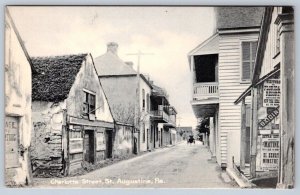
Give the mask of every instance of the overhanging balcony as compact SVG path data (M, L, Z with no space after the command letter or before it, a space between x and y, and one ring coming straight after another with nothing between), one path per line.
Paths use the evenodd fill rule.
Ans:
M168 112L167 114L165 110L153 110L155 111L151 111L151 116L152 120L157 122L160 123L168 123L169 121L169 117Z
M191 103L194 113L196 117L204 117L213 116L219 103L219 91L218 82L208 82L204 83L194 83L193 90L193 99Z
M199 100L214 99L218 99L219 97L219 93L218 82L209 82L205 83L194 83L193 90L193 100Z

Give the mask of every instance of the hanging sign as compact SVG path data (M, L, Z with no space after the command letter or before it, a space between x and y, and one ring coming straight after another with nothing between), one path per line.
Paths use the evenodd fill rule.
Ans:
M266 126L279 115L279 107L278 107L274 109L266 116L266 118L259 120L259 125L260 127L264 127Z
M263 107L278 107L280 102L280 79L269 79L265 81L263 87Z

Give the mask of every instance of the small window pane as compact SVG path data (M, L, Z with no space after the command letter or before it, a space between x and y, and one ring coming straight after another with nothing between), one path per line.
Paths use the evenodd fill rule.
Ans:
M242 74L242 78L243 80L247 80L250 79L250 62L243 62L243 64L242 71L243 69Z
M250 42L243 42L242 45L242 55L243 61L248 60L250 60Z

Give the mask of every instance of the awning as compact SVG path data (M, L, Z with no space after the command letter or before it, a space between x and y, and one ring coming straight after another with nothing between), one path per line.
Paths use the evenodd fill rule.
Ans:
M280 68L277 68L273 70L266 75L259 79L255 84L251 84L235 101L234 104L238 104L239 103L247 96L251 94L251 90L253 86L256 87L262 83L266 80L273 76L280 71Z

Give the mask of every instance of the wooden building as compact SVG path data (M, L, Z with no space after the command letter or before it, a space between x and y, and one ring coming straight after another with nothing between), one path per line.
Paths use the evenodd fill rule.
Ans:
M295 172L295 150L294 146L295 142L295 82L294 78L295 70L294 19L292 7L267 7L263 19L259 39L255 63L253 68L252 81L248 89L244 91L241 96L234 102L242 104L242 109L246 110L245 100L248 96L252 96L252 105L249 116L243 112L242 123L249 118L251 122L251 149L247 151L245 146L242 152L251 156L250 169L250 177L255 183L265 179L275 179L274 182L280 188L291 188L294 186ZM245 139L245 133L242 133L242 139ZM241 132L245 132L244 127ZM244 165L241 170L245 170Z
M4 145L5 151L5 185L10 186L16 186L30 184L32 181L31 167L29 154L29 150L31 139L30 135L32 130L31 115L31 74L35 72L30 58L27 51L10 14L8 9L6 7L5 12L5 54L4 52L5 59L4 61L5 65L4 69L5 83L5 125L4 123L5 139Z
M31 147L31 159L34 174L39 176L48 175L66 175L75 173L88 164L95 164L107 158L112 158L114 123L107 100L100 83L98 77L91 54L79 54L77 55L71 55L44 57L36 57L32 58L33 65L37 73L32 75L32 117L33 127Z
M215 7L216 25L216 29L214 34L194 49L188 55L189 65L192 72L193 91L191 104L196 118L210 118L209 147L213 157L223 169L232 168L234 163L239 166L240 161L241 127L241 105L236 105L233 103L239 96L249 85L251 81L251 66L254 62L262 15L264 10L264 7ZM247 103L252 101L248 98Z

